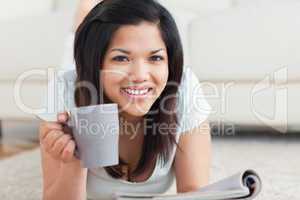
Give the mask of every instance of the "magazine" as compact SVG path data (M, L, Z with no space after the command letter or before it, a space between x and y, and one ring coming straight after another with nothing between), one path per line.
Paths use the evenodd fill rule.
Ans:
M154 200L212 200L228 200L235 199L246 200L250 200L254 199L260 193L262 186L261 180L257 173L253 170L245 170L240 172L226 178L220 180L214 183L201 188L196 191L183 193L173 194L162 194L140 193L124 193L122 192L114 193L114 200L145 200L149 199Z

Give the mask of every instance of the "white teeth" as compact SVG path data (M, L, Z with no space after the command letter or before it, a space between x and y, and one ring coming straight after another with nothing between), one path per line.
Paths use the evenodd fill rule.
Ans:
M147 93L149 89L139 90L124 89L127 93L135 95L143 95Z

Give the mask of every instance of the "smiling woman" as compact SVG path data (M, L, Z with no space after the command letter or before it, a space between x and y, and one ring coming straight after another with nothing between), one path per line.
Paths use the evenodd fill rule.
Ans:
M98 94L92 94L98 97L104 97L96 103L118 103L120 111L120 117L129 122L136 124L148 122L147 127L150 127L157 123L176 124L177 120L176 112L169 113L163 112L163 109L173 111L176 107L176 95L183 71L183 51L178 31L175 22L167 10L154 1L131 1L109 0L98 4L87 16L79 27L76 33L74 51L78 85L82 81L88 81L93 84L97 91L103 91ZM130 160L135 160L130 166L133 170L131 174L136 177L160 154L163 160L167 161L172 147L175 143L175 130L171 129L168 135L159 134L151 135L144 132L154 131L145 127L138 131L146 136L138 140L135 146L139 147L135 151L140 153L133 159L131 155L123 159L125 164ZM90 104L91 95L89 90L84 87L78 87L75 94L76 106L85 106ZM147 94L147 98L131 98L137 96L126 92L125 88L130 89L134 86L136 88L151 88ZM105 169L113 176L117 178L123 177L109 166ZM121 148L127 139L120 137ZM163 59L153 59L154 55ZM154 132L159 133L158 126L154 126L158 128ZM140 93L134 89L133 93Z
M43 164L44 182L50 182L44 189L49 196L57 198L67 193L68 197L77 198L86 196L91 199L110 199L114 192L140 192L163 193L170 187L175 176L177 180L177 192L183 192L196 189L208 183L210 156L210 137L209 126L206 120L211 108L203 97L201 88L195 75L190 68L183 67L183 50L177 27L174 20L168 11L154 0L105 0L94 7L79 26L76 32L74 46L74 52L76 71L72 70L65 72L61 78L70 83L62 88L67 96L60 98L69 108L108 103L118 103L120 123L119 150L120 165L116 166L84 170L80 169L79 162L76 158L67 159L67 164L61 166L59 181L54 180L57 169L53 171L49 169L49 160L44 159ZM95 89L92 93L87 87L82 86L81 82L87 82ZM73 153L75 145L65 144L69 152ZM46 128L41 127L41 135L46 135ZM59 162L57 153L55 162ZM58 125L48 124L48 127ZM45 158L47 153L43 152ZM129 125L130 129L125 128Z

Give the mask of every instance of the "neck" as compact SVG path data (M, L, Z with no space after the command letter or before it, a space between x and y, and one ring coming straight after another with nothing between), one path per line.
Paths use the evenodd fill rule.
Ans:
M137 134L142 132L144 126L143 122L144 123L143 117L138 117L129 115L126 113L120 113L119 118L120 118L119 122L120 132L120 136L123 137L129 137L131 138L137 136Z

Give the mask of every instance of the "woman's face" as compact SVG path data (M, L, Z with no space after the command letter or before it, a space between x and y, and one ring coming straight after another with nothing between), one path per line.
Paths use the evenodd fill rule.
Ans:
M124 114L129 117L141 117L147 113L155 101L161 94L167 83L169 71L168 70L168 60L167 49L156 24L144 22L137 25L125 25L120 27L114 34L105 56L101 72L101 84L103 84L104 91L107 97L113 102L118 104L121 114Z

